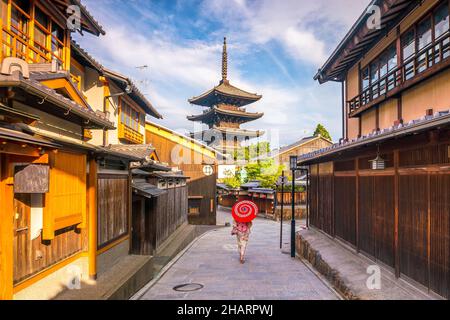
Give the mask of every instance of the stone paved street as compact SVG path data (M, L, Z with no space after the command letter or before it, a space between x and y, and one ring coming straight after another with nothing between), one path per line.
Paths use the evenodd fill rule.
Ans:
M281 253L279 246L279 223L261 219L255 221L247 253L247 261L245 265L240 265L236 247L236 239L230 235L231 228L222 228L211 232L205 235L190 248L140 299L147 300L203 300L207 299L216 300L251 300L255 299L262 300L310 300L337 299L338 297L301 262L297 260L291 259L289 255ZM189 283L199 283L205 287L198 291L186 293L177 292L173 290L175 286ZM231 222L231 214L220 210L218 223ZM289 241L289 226L285 226L285 242Z

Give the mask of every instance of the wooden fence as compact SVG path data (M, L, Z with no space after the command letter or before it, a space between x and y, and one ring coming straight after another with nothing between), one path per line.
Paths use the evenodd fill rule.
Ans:
M277 193L277 204L279 205L283 202L284 205L291 205L292 203L292 194L289 190L289 187L286 187L286 188L283 195L280 190ZM307 204L306 203L306 192L296 192L295 195L295 205Z

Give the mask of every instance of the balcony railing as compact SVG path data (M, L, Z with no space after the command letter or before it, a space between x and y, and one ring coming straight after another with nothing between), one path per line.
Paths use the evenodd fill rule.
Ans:
M63 59L48 49L46 49L39 45L34 46L30 44L30 40L29 36L19 31L14 32L3 27L1 29L2 34L1 41L0 60L2 60L6 57L16 57L26 61L29 63L49 63L54 59L61 65L63 65Z
M365 89L357 96L348 102L349 112L350 116L364 109L371 107L374 103L378 103L385 98L403 88L406 88L408 83L413 83L420 78L420 76L433 67L437 67L444 62L448 63L450 55L450 32L447 32L438 39L425 47L409 58L405 60L403 64L395 68Z
M121 123L119 124L118 137L118 138L136 144L143 144L144 142L144 135L136 131Z

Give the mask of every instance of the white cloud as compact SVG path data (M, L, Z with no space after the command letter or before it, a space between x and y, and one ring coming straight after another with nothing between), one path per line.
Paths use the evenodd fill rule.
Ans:
M324 30L333 30L328 25L339 24L349 26L356 18L367 0L317 1L295 0L274 1L270 0L253 1L237 0L232 1L208 0L203 3L203 15L211 19L223 19L226 30L213 31L231 35L232 39L231 43L237 43L241 51L246 49L239 44L257 44L262 50L266 50L287 79L286 83L265 79L264 83L247 81L238 68L238 63L234 62L229 65L232 84L251 92L257 92L263 95L263 100L246 108L252 112L264 112L266 116L243 127L263 130L278 129L283 143L290 143L312 132L319 121L324 124L336 139L340 137L340 88L333 84L320 86L312 81L299 87L298 79L294 79L289 75L288 68L278 56L266 47L269 42L274 41L283 47L286 52L296 60L308 63L315 67L324 62L330 49L320 32ZM187 115L200 113L202 108L188 105L188 98L200 94L218 84L220 77L221 42L216 40L212 44L205 41L179 39L172 31L173 26L163 24L150 32L142 29L142 20L123 23L123 13L118 21L113 7L97 6L104 19L107 35L98 39L82 39L81 43L96 57L109 67L140 80L146 79L150 81L142 90L165 118L161 123L172 128L185 128L192 131L193 124L186 119ZM141 15L157 21L158 16L141 8ZM148 64L148 70L140 71L135 67ZM95 14L97 9L94 1L90 8ZM314 20L321 21L322 25L313 24ZM233 46L229 50L235 53Z

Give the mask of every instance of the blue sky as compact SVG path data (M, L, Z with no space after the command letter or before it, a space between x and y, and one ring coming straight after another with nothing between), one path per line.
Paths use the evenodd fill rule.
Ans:
M164 117L159 123L179 131L194 131L194 125L185 118L189 115L200 113L202 108L191 106L186 100L202 93L218 84L221 77L221 55L223 36L228 37L229 67L229 78L231 83L248 91L263 94L263 100L246 108L252 112L264 112L265 116L260 120L244 125L245 128L264 130L279 138L281 145L288 144L312 133L317 123L323 123L329 130L335 140L339 140L341 131L340 96L340 85L332 83L320 85L311 79L367 5L369 0L184 0L157 0L153 1L135 0L84 0L83 2L106 30L106 35L99 38L87 34L83 37L77 37L77 41L105 66L132 77ZM145 69L136 68L147 64Z

